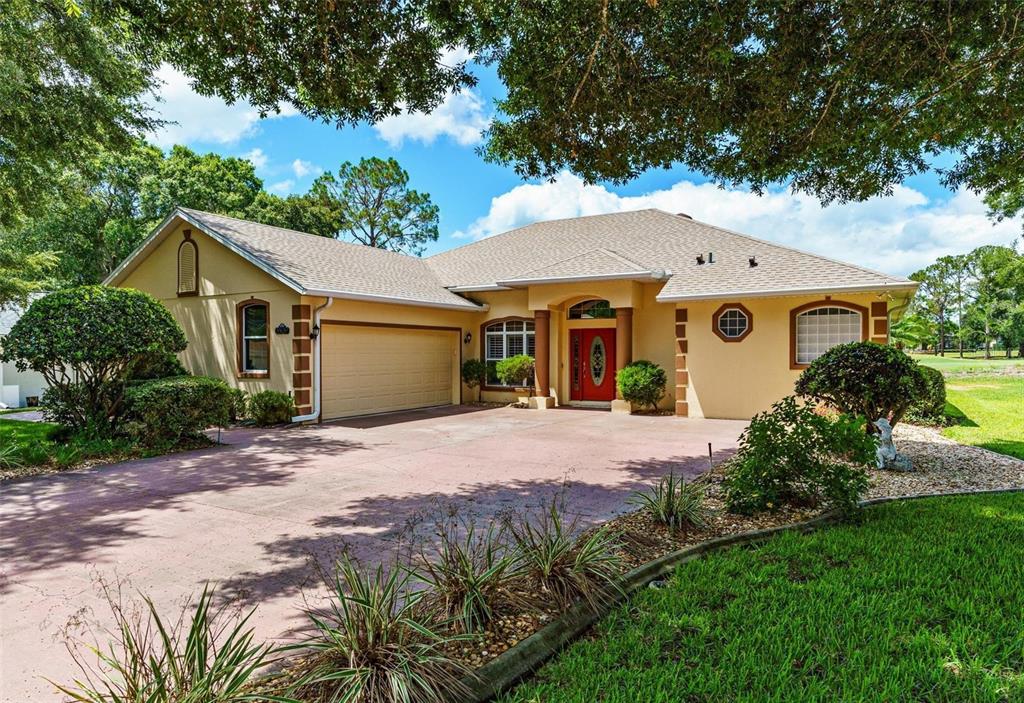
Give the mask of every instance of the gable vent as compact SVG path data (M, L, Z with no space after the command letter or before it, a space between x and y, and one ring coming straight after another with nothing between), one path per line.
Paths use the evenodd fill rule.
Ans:
M195 243L191 238L191 230L185 230L185 239L178 247L177 294L182 295L197 294L197 248Z

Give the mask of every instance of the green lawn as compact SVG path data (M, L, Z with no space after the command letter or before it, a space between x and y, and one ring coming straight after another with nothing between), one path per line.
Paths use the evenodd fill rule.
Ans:
M943 357L927 354L914 353L909 355L923 365L931 366L940 370L946 375L968 373L998 373L1010 370L1019 373L1024 373L1024 359L1017 357L1006 359L1002 352L996 353L992 359L986 359L974 353L963 359L958 357L956 352L952 352Z
M755 702L1006 702L1024 699L1024 493L996 496L947 498L885 505L867 509L864 524L833 527L808 535L784 534L757 548L735 548L681 566L661 590L646 589L600 622L592 636L574 644L503 700L522 702Z
M13 444L23 449L27 448L37 442L48 444L47 434L54 425L48 423L20 421L18 420L0 419L0 447L5 447Z
M947 378L947 413L956 424L943 430L943 434L961 443L983 447L994 451L1024 459L1024 376L980 376L956 376Z

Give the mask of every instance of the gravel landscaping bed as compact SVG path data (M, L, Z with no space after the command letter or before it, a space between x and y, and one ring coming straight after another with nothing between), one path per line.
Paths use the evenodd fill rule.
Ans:
M920 494L1024 487L1024 461L979 448L960 445L931 428L901 424L894 429L894 440L899 451L910 456L915 472L870 471L870 487L865 498L897 497ZM710 517L706 528L674 533L641 510L612 519L606 525L621 535L623 571L628 571L662 556L702 542L726 536L806 521L823 513L823 509L798 509L787 506L776 512L745 516L729 513L725 509L723 485L724 467L720 466L694 480L705 484ZM532 613L510 612L499 616L479 639L453 646L446 653L473 669L480 667L538 630L559 615L554 609Z

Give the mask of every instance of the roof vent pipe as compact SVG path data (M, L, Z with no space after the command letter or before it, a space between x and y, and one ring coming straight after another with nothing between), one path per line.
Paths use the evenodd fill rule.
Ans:
M756 259L756 256L753 256L749 257L749 268L753 268L758 266L758 263Z
M714 261L713 252L709 252L708 255L707 262L710 264L714 263Z
M690 220L694 219L689 214L680 212L681 213L676 213L676 215L682 218L688 219Z
M705 262L704 256L702 254L698 254L696 257L696 261L698 265L703 265Z
M290 422L297 423L318 420L321 409L321 341L322 335L318 333L312 341L313 367L312 406L310 414L293 416ZM321 312L334 302L334 298L328 297L325 302L315 309L313 321L313 327L319 330Z

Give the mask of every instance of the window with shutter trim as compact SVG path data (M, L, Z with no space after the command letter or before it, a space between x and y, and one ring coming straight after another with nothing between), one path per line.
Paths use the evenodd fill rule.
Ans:
M198 252L196 244L191 238L191 230L185 230L185 239L179 246L178 251L177 292L179 296L198 294Z
M487 324L484 328L484 354L487 367L487 386L504 386L497 377L496 368L497 362L505 358L522 354L535 356L535 335L534 324L533 320L514 319ZM532 378L527 380L532 384Z

